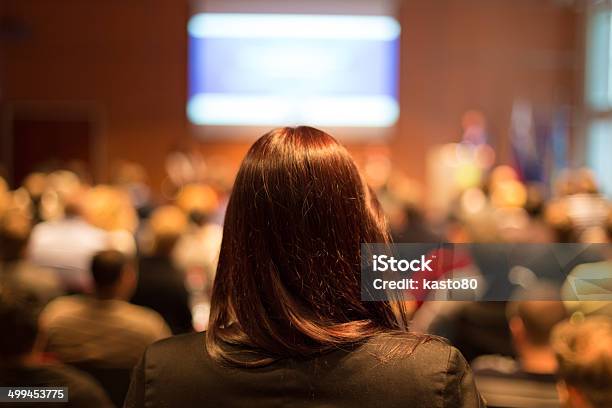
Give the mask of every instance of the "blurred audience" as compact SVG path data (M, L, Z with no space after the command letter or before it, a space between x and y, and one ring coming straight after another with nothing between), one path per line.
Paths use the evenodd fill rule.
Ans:
M606 317L600 316L598 317L590 317L583 321L570 321L563 323L556 328L552 335L552 345L558 359L558 386L559 396L564 407L571 408L595 408L612 407L612 320Z
M90 180L66 169L32 173L14 190L0 177L0 291L11 298L16 296L34 315L43 308L42 333L48 332L47 349L61 359L90 372L100 382L115 405L122 405L123 387L117 392L109 378L126 376L146 346L161 337L207 328L213 280L216 272L223 229L221 224L232 179L224 157L216 163L204 159L194 145L178 146L166 160L167 178L159 188L149 186L145 169L138 163L119 162L112 172L112 184L89 185ZM463 142L442 146L438 157L448 161L438 175L441 183L430 183L430 190L444 190L440 196L429 190L427 197L434 205L442 197L448 205L423 207L425 199L421 185L393 168L388 154L367 154L363 169L368 183L379 196L395 242L514 243L544 244L557 243L612 243L612 206L598 190L594 174L585 168L556 171L554 180L525 180L521 172L509 165L494 166L495 154L486 143L486 132L477 119L465 125ZM548 337L552 325L566 316L558 298L544 302L439 302L432 299L412 303L412 329L446 337L474 365L480 387L492 406L559 406L553 389L556 364ZM530 287L536 274L562 286L561 297L574 322L598 316L612 316L609 285L612 274L612 252L608 245L576 247L576 254L546 245L531 245L523 271L509 270L494 250L471 251L447 268L443 274L498 277L498 281L483 281L482 292L503 285L509 293L518 286ZM587 386L606 366L597 366L582 342L583 331L594 331L594 325L574 323L565 330L563 339L573 342L557 353L562 365L561 399L570 407L602 407L608 404L603 391ZM593 346L602 365L607 360L604 352ZM11 333L10 325L3 320L0 330ZM84 296L58 297L67 293L78 293ZM75 370L54 367L68 375Z
M160 315L149 309L130 304L126 301L131 295L136 283L136 273L132 264L124 254L115 250L107 250L96 253L91 263L91 271L94 282L94 294L61 297L53 301L46 307L41 316L41 324L47 335L46 350L64 362L74 364L86 364L99 367L130 368L135 365L145 348L155 341L170 335L170 330Z
M174 334L189 332L193 330L192 317L189 301L189 295L185 285L185 273L174 265L173 252L178 241L187 229L187 218L181 210L174 206L162 206L154 211L149 221L149 231L151 235L151 245L150 252L139 259L139 273L137 286L131 301L135 304L148 307L158 312L166 321Z
M90 376L71 367L45 359L41 352L41 339L39 332L36 312L26 303L0 289L0 324L3 334L0 338L0 387L68 387L68 401L61 406L70 407L105 408L113 405L99 384ZM2 403L2 407L22 407L36 405L22 402L16 403Z

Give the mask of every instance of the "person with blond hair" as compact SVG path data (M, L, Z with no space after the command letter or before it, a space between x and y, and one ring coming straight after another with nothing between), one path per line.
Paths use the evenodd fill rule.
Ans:
M109 248L115 249L129 255L135 255L136 251L136 243L134 238L134 234L138 226L138 215L127 192L119 188L107 185L98 185L88 191L85 197L84 208L84 215L91 224L107 232L109 243Z
M571 321L565 322L556 327L552 335L552 345L558 361L558 386L559 396L565 408L595 408L612 407L612 320L606 316L587 317L584 321Z

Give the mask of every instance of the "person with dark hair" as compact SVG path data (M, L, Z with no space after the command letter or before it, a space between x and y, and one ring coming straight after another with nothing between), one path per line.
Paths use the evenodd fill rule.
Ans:
M559 380L558 386L559 396L565 408L589 408L612 407L612 353L610 345L612 344L612 319L606 316L593 316L580 321L568 321L557 326L552 333L552 346L558 361L558 369L557 376Z
M77 295L61 297L50 303L42 313L41 322L47 333L47 342L46 349L65 362L73 364L88 364L100 367L131 368L136 362L146 347L153 342L170 335L170 331L161 317L154 311L130 304L125 300L131 296L136 280L135 272L131 262L126 256L116 250L107 250L96 253L91 262L91 271L95 287L94 296Z
M218 266L212 294L210 324L207 332L173 337L150 346L135 369L125 407L201 406L250 407L292 406L301 407L329 406L342 407L477 407L485 405L474 385L470 369L460 353L440 338L410 333L404 304L397 302L362 302L360 296L360 244L366 242L389 243L387 227L374 194L366 185L348 152L328 134L310 127L276 129L262 136L250 149L242 163L228 204Z
M522 289L516 297L506 305L507 318L517 359L498 355L489 355L476 358L472 363L478 388L487 401L489 407L520 408L554 408L560 406L556 390L556 379L555 374L557 366L554 353L550 343L550 336L555 325L567 318L567 312L559 296L559 288L543 283L539 283L528 289Z
M12 296L4 291L0 291L0 330L3 334L0 338L0 387L68 387L68 402L60 405L66 407L109 407L113 406L103 390L90 376L73 368L56 363L44 362L38 347L38 324L35 310L31 308L30 304ZM34 405L21 402L14 403L2 403L2 407L21 407Z
M175 246L181 235L187 228L187 217L179 208L172 206L162 206L154 211L149 221L149 225L152 235L153 247L150 254L141 256L139 260L139 274L137 286L131 301L134 304L151 308L160 314L168 324L174 334L184 333L193 331L192 316L189 301L189 294L185 285L185 273L175 265L172 257Z

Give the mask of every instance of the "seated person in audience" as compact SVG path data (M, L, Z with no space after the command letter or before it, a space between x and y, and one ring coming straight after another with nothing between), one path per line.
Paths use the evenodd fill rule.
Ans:
M570 272L565 281L562 288L562 293L565 304L571 313L578 313L584 315L604 315L612 319L612 301L610 297L612 290L612 265L612 209L608 216L605 226L605 242L608 245L594 245L593 247L602 252L602 260L595 262L586 262L578 265ZM598 300L593 300L594 295L598 295L602 297ZM598 281L597 285L584 282L593 282ZM576 284L576 282L583 282L583 284Z
M115 249L132 256L136 254L136 244L134 236L139 224L138 215L130 198L129 194L125 191L113 186L101 184L88 190L84 197L83 214L87 221L92 225L104 231L107 235L108 245L105 249Z
M387 226L374 193L368 188L348 152L330 135L310 127L274 129L254 143L241 165L227 209L220 255L212 296L210 325L207 332L182 335L158 342L149 347L135 369L125 407L207 406L214 407L390 407L409 406L414 408L459 407L483 407L484 403L475 387L469 366L457 350L441 339L409 332L407 312L402 302L362 302L360 295L360 246L362 242L390 242Z
M566 318L566 311L562 303L558 298L558 292L555 288L537 284L533 289L525 291L516 299L507 304L508 322L517 356L516 360L498 355L480 356L472 362L477 386L490 407L525 408L546 408L559 407L559 402L557 397L555 372L557 367L555 356L549 341L551 331L555 325Z
M211 186L204 184L192 184L183 187L177 197L176 204L189 218L188 230L180 238L174 251L174 259L183 270L197 274L204 279L206 289L211 288L217 264L222 235L222 226L213 219L220 207L219 196Z
M460 350L467 360L471 362L478 356L493 354L499 354L509 356L514 356L511 341L511 337L507 324L505 313L506 306L504 302L490 301L434 301L425 302L415 315L411 326L414 331L440 336L447 339Z
M150 255L141 257L139 261L139 273L137 286L131 302L135 304L151 308L160 314L166 321L174 334L189 332L193 330L192 321L192 316L189 303L189 295L185 286L185 274L174 265L172 256L176 243L187 228L187 219L185 215L179 208L172 206L164 206L155 210L151 217L149 224L153 247Z
M29 217L19 211L9 211L0 218L0 286L4 286L26 298L39 311L52 299L63 294L61 282L53 270L35 265L25 258L31 231L31 221Z
M108 248L109 244L109 235L103 230L95 227L85 220L82 214L83 210L82 205L83 193L77 193L69 199L65 206L63 219L43 222L33 228L29 251L29 260L41 266L52 268L57 271L66 290L70 292L86 292L90 290L92 285L91 278L88 268L92 255L98 251Z
M552 332L552 345L558 359L558 385L559 397L565 408L597 408L612 407L612 320L605 316L592 316L581 322L568 321L561 324Z
M47 336L46 350L65 362L82 366L86 364L97 367L130 368L137 362L145 348L153 342L170 335L169 329L161 316L149 309L131 304L125 301L132 293L136 279L134 268L126 256L114 249L96 253L91 263L91 270L95 286L95 292L93 296L77 295L61 297L53 301L46 307L41 316L41 322Z
M2 334L0 338L0 387L68 387L68 402L59 404L44 403L43 406L82 407L92 408L101 407L112 407L112 404L100 386L90 376L75 369L58 363L46 362L39 350L38 327L36 312L26 303L4 291L0 291L0 330ZM15 404L7 403L0 403L2 407L14 406L18 407L37 406L21 402Z

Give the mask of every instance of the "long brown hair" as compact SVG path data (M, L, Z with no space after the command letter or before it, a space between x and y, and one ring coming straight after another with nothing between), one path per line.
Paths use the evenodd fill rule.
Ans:
M400 306L386 302L362 302L360 298L360 244L368 242L387 243L389 239L386 223L374 194L368 189L350 155L334 138L322 131L309 127L301 126L296 128L280 128L267 133L254 143L241 164L227 209L219 261L213 290L210 323L206 338L208 353L217 361L244 366L260 366L285 357L300 358L362 341L376 334L407 330L407 317Z

